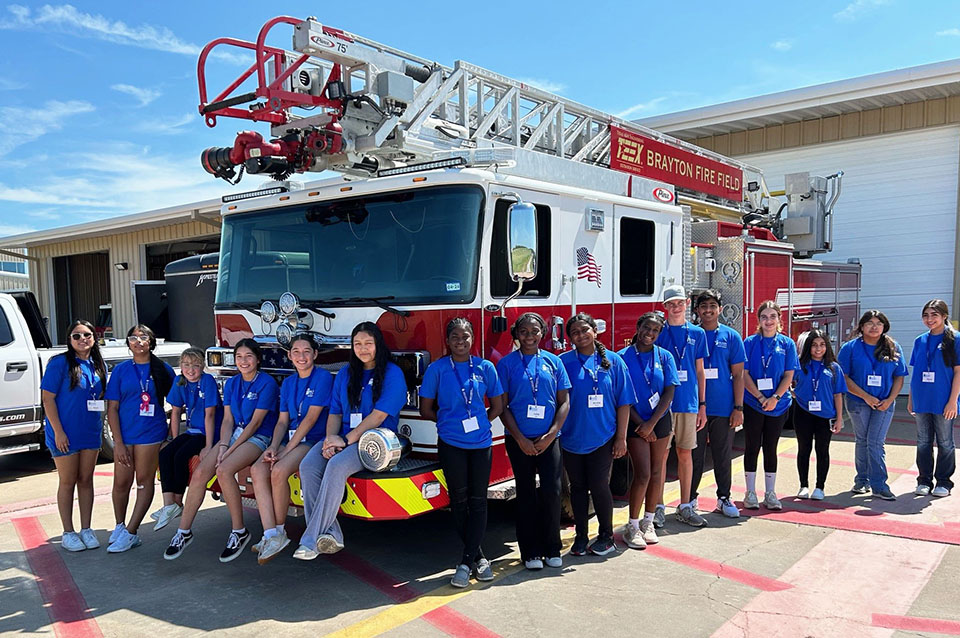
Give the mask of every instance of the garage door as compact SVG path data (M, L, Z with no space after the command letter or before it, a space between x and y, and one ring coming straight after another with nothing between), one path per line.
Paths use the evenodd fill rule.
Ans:
M834 252L819 257L826 260L844 261L854 257L860 258L863 270L861 304L862 309L879 308L891 319L893 337L901 343L909 360L913 339L925 329L920 319L921 308L927 300L936 297L946 300L955 316L959 315L952 297L957 215L958 165L960 158L960 127L947 127L740 157L745 161L763 169L769 186L773 191L783 187L783 174L804 171L824 175L844 170L843 191L836 208Z

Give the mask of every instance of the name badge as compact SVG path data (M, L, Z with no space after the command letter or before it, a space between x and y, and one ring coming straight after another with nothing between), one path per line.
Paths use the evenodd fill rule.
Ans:
M658 392L655 392L649 397L648 401L651 408L654 409L658 406L660 400L660 396Z
M808 401L808 412L817 412L821 410L821 401L817 400Z
M682 383L687 382L688 378L688 371L684 369L679 369L677 372L678 376L678 380Z
M603 408L604 403L603 402L604 398L602 394L592 394L588 396L588 408Z
M98 412L103 412L105 409L105 400L87 400L87 411Z
M717 368L704 368L704 373L705 379L718 379L719 377Z
M772 378L762 378L757 380L757 386L758 390L762 391L767 390L773 390L774 388L773 382Z
M882 387L882 377L879 375L867 375L867 387Z
M244 428L241 426L235 426L233 434L233 438L235 439L239 437L242 433Z
M354 429L359 426L363 418L362 413L350 413L350 429Z
M479 430L479 425L478 420L476 416L472 416L462 420L462 424L464 432L468 433Z
M155 406L152 404L148 404L150 405L140 407L139 414L140 416L149 417L153 417L155 412Z
M296 432L296 429L291 429L289 430L288 431L288 440L292 440L293 439Z
M528 405L527 414L527 418L532 419L545 419L545 406L537 405Z
M935 383L935 371L922 371L922 383Z

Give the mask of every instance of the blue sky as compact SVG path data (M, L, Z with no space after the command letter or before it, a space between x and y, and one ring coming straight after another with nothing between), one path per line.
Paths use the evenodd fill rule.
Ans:
M888 70L960 57L960 3L860 0L833 2L566 2L400 3L373 0L363 3L286 2L282 10L251 2L96 2L69 4L0 4L0 237L217 197L230 187L203 172L197 159L202 148L231 145L235 133L253 123L227 119L208 130L197 112L196 58L202 45L223 35L251 41L265 21L281 13L303 18L313 13L322 22L449 65L460 58L623 117L638 118ZM224 55L208 63L212 86L224 86L244 69L236 55ZM289 29L277 27L274 43L289 48ZM247 178L240 186L251 188L259 182ZM267 126L252 125L266 136Z

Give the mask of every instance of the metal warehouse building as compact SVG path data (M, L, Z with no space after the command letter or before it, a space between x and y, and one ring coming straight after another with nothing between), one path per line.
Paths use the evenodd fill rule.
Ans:
M191 255L219 251L220 200L211 200L182 206L116 217L110 219L0 238L0 251L26 253L29 287L37 296L43 315L49 318L51 336L55 343L64 343L66 327L75 318L85 318L96 323L101 305L112 303L112 324L116 334L123 334L135 322L131 283L138 280L162 280L164 267L169 262Z
M958 189L960 185L960 60L952 60L783 92L643 119L640 123L762 168L771 190L782 189L784 174L806 171L823 176L844 170L842 194L836 207L833 252L819 258L836 261L859 258L863 267L861 308L879 308L891 319L893 336L902 344L909 358L914 337L925 329L919 317L923 303L936 296L947 301L955 319L960 313L955 306L960 297L960 236L958 232Z

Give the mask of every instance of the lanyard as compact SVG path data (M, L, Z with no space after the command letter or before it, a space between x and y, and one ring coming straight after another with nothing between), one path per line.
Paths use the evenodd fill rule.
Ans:
M531 376L528 370L528 365L523 365L523 371L530 384L533 397L533 404L538 406L537 398L540 376L540 364L541 358L540 351L539 348L534 358L534 375ZM523 362L523 356L521 353L521 362Z
M673 326L668 325L667 330L673 350L677 356L677 363L678 367L682 367L683 365L685 353L688 345L689 327L687 323L684 323L683 328L684 332L683 343L683 348L682 350L677 347L676 341L674 335Z
M148 391L151 380L152 380L149 369L147 370L147 374L145 379L141 377L140 368L140 364L134 364L135 371L139 384L142 394L148 394Z
M647 353L642 353L634 346L643 376L648 388L652 393L654 390L651 377L654 373L655 367L654 358L656 354L656 346L654 346L650 352L649 365L644 364L642 355Z
M713 355L716 350L716 344L719 334L719 329L712 331L706 331L707 338L706 341L707 355L706 360L712 365L712 359Z
M372 376L366 383L362 385L358 399L358 404L354 406L351 406L351 410L362 414L362 401L363 393L368 387L372 389L373 383L373 378Z
M762 334L751 350L751 359L755 359L757 346L761 348L761 361L763 378L767 378L767 370L771 362L776 349L776 343L777 339L776 335L772 338L770 351L768 356L764 357L763 352L764 348Z
M931 347L931 341L934 336L939 336L941 340L938 340L938 346L942 349L943 337L943 333L939 335L928 334L928 338L926 344L926 356L927 364L926 371L932 371L933 369L932 364L935 356L938 350L938 347Z
M469 396L463 386L474 379L474 367L473 356L468 356L469 372L468 379L465 381L461 376L452 357L449 358L453 370L459 383L459 388L469 416L471 413L471 407L475 389L475 385L471 382Z
M876 375L877 360L873 353L870 352L867 345L862 338L859 338L860 344L865 355L870 363L871 367L871 371L873 375Z
M92 361L80 360L81 371L81 375L84 381L88 383L88 387L90 398L93 400L97 400L95 386L97 380L97 376ZM90 377L86 376L88 371L90 372Z
M247 423L244 421L243 412L243 403L250 388L257 381L259 374L259 370L253 379L247 384L246 388L244 388L242 375L238 384L240 392L236 402L238 414L234 417L235 421L242 427L245 427Z
M196 381L198 382L192 384L188 381L187 388L187 396L192 397L192 401L186 401L187 407L187 423L190 424L195 409L198 396L200 380ZM190 385L194 386L191 393Z
M823 373L825 369L825 367L822 362L814 361L812 359L810 363L812 368L811 373L811 380L813 391L815 399L818 392L819 384Z
M579 353L577 353L577 357L582 367L587 373L593 381L593 395L599 394L598 384L599 374L599 358L596 349L592 357L594 359L595 369L591 370L586 364L586 361L589 361L590 357L585 360L580 357Z
M310 374L307 378L306 385L302 392L300 389L300 380L299 373L295 384L296 395L299 399L299 403L297 406L297 424L299 424L303 417L302 407L306 397L306 391L310 389L313 380L316 373L317 368L314 366Z

